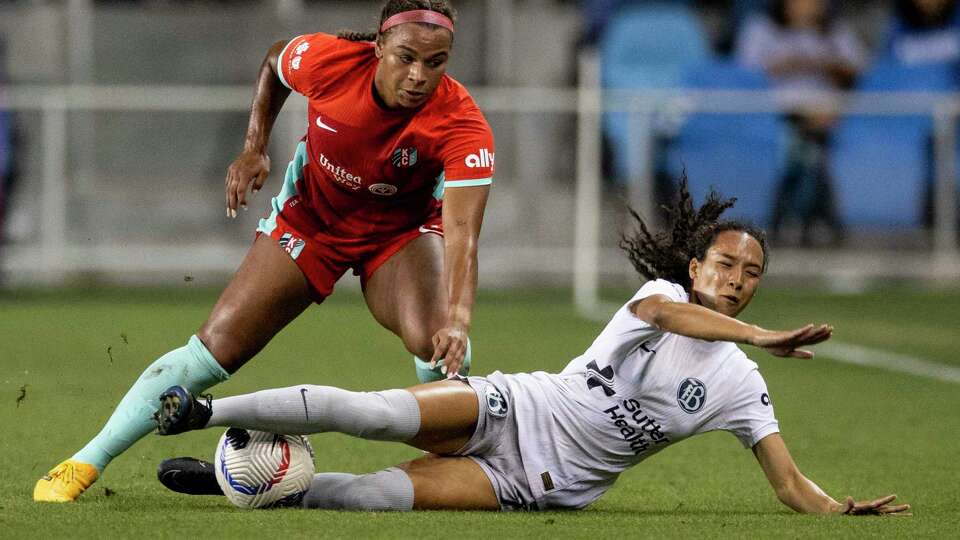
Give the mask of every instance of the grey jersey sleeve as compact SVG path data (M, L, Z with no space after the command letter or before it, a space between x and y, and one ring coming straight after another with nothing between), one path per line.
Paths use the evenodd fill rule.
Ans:
M762 439L768 435L779 432L779 426L774 414L773 405L764 380L757 369L753 369L748 373L732 396L722 414L722 423L718 428L731 432L738 438L745 448L751 448Z

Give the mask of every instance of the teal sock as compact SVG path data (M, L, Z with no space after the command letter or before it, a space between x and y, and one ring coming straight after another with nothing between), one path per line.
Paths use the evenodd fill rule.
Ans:
M198 337L194 335L189 340L186 346L173 350L152 363L136 381L117 406L102 430L82 449L74 455L71 459L94 465L101 473L109 462L155 428L152 416L159 406L158 395L171 386L180 384L195 394L229 378L229 374L220 366Z
M431 370L429 361L426 361L414 355L414 357L417 379L422 383L432 382L447 379L447 374L442 373L443 360L438 361L435 367ZM472 353L470 340L468 338L466 350L463 364L459 372L460 376L468 376L470 370Z

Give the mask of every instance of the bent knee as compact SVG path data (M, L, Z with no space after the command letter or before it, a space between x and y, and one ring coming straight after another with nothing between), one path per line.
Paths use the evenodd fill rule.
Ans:
M198 330L196 335L206 347L213 357L226 371L233 373L251 358L255 352L242 336L213 324L208 321Z
M434 352L433 337L435 333L439 328L435 329L431 326L417 326L411 325L403 330L401 337L405 347L409 352L422 359L428 360L432 357Z

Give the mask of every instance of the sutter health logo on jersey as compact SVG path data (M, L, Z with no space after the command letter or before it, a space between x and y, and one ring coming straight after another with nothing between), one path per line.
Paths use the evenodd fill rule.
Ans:
M635 455L639 455L655 444L666 444L670 442L660 422L642 409L639 401L632 399L627 399L618 404L614 405L604 410L612 424Z
M473 168L494 167L495 154L487 149L482 147L477 154L470 154L465 159L466 167Z

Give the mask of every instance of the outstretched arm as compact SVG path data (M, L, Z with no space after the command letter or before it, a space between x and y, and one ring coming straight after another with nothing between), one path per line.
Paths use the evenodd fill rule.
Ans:
M462 365L465 355L477 285L478 240L490 187L484 186L461 187L445 190L443 206L443 220L445 245L444 260L444 277L448 298L447 322L433 337L434 348L433 363L443 358L449 375L456 373Z
M831 326L809 324L803 327L788 331L773 331L745 323L702 306L684 302L675 302L665 295L655 294L633 303L630 308L634 315L651 325L664 331L698 339L714 341L727 341L752 345L763 348L772 354L779 356L801 358L812 358L814 353L799 348L822 342L830 338L833 330Z
M258 77L242 152L229 166L225 181L227 216L236 217L238 207L246 207L246 193L249 186L255 192L261 188L269 175L270 169L270 160L266 152L271 131L279 112L290 93L289 89L282 84L278 76L278 58L287 42L279 40L270 47L261 65Z
M857 502L851 497L847 497L843 503L839 503L828 495L818 486L799 471L779 433L774 433L764 438L753 447L753 451L778 498L782 503L798 512L805 513L864 515L900 514L905 515L910 508L909 504L891 505L896 496L892 495L870 501Z

